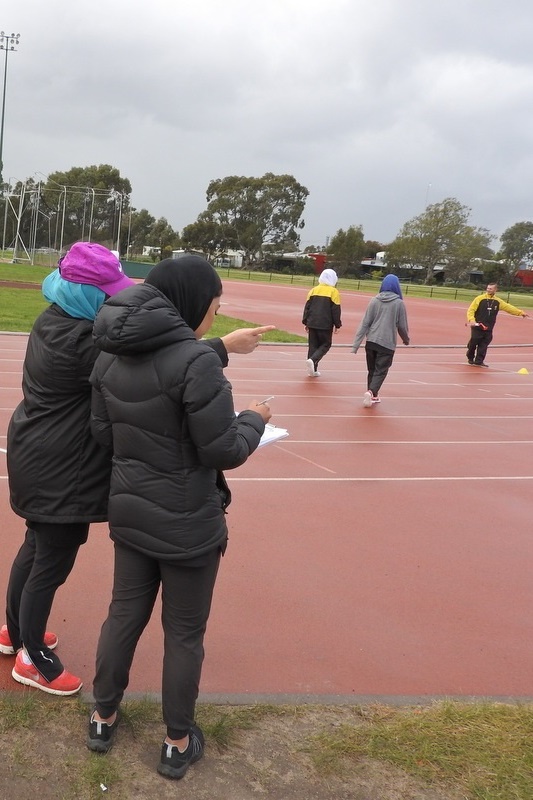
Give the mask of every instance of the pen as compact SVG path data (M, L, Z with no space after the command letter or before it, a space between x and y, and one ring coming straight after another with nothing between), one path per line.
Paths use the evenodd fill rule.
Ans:
M266 398L258 403L257 405L261 405L265 404L269 401L275 398L275 396L270 396Z

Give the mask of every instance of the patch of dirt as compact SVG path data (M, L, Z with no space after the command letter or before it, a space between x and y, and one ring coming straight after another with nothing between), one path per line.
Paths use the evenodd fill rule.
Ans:
M237 742L222 750L207 738L205 757L192 767L180 782L160 777L156 771L164 729L161 723L144 723L136 736L125 723L119 728L115 745L108 755L102 756L91 753L85 747L86 720L79 714L53 714L39 720L39 727L5 728L0 741L0 754L3 767L0 773L0 798L33 797L42 800L87 800L102 798L121 800L165 800L179 796L180 800L350 800L464 800L465 795L448 789L425 785L392 766L366 759L347 761L332 774L319 774L314 766L309 749L309 737L345 723L358 725L356 713L352 707L299 707L297 713L266 715L248 730L238 732Z
M40 283L21 282L0 280L0 288L7 288L30 289L34 289L38 290L42 288Z

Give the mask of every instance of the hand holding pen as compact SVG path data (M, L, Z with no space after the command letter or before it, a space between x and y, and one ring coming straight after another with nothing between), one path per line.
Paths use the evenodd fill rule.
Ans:
M255 401L249 406L249 410L253 410L260 414L263 419L265 423L269 421L272 415L269 404L270 400L274 399L274 396L270 396L259 402Z

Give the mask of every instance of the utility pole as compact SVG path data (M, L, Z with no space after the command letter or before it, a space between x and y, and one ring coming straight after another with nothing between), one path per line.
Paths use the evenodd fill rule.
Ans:
M3 31L0 31L0 49L5 51L2 104L0 128L0 182L3 183L3 149L4 127L5 109L6 95L7 77L8 57L9 53L16 50L15 46L19 44L20 34L7 34Z

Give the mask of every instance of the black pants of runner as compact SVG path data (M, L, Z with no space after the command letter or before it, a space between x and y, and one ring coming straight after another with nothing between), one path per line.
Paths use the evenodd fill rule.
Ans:
M308 328L308 359L312 359L316 370L320 361L330 349L332 345L333 329L322 329Z
M368 374L367 377L367 386L374 396L378 396L379 391L387 375L394 358L394 351L383 348L377 349L372 346L372 343L367 342L365 346L365 350Z
M492 330L484 330L478 327L471 327L471 337L467 346L467 359L477 364L481 364L484 363L488 347L492 340L493 336Z
M23 644L36 669L50 682L58 677L64 670L63 664L56 654L43 645L44 635L56 591L65 582L73 567L80 545L87 540L89 524L79 523L69 525L33 523L29 521L25 539L13 562L8 583L6 609L7 626L13 647L17 651Z
M106 720L118 709L129 680L129 673L137 643L150 618L160 585L162 586L162 623L164 634L164 649L162 687L163 716L169 738L178 739L185 737L193 724L204 653L203 643L221 554L219 548L196 560L173 562L154 558L115 542L114 586L108 616L102 627L98 644L93 692L97 711Z

